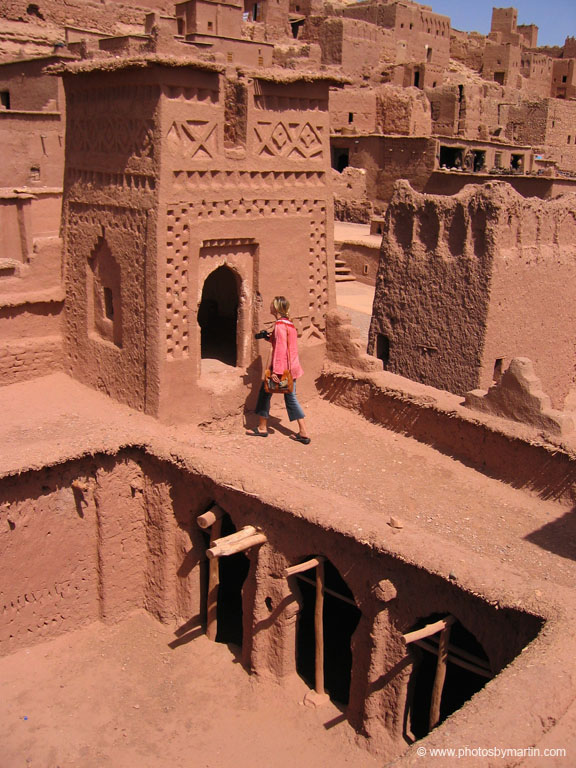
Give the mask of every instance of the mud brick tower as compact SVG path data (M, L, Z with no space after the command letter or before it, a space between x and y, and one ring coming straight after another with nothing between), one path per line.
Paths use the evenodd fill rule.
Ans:
M254 341L254 334L269 319L269 302L276 293L289 296L300 337L301 356L310 386L324 354L324 315L333 304L332 205L329 186L328 80L307 76L274 76L227 70L213 64L155 58L69 65L64 75L68 107L64 210L66 293L66 347L71 374L81 381L164 421L194 420L241 409L261 375L260 353L267 355L268 343Z

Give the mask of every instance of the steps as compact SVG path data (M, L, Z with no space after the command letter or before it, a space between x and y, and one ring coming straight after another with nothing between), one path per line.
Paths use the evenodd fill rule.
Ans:
M339 259L338 254L335 259L335 282L346 282L355 281L355 278L350 269L346 266L346 262L340 258Z

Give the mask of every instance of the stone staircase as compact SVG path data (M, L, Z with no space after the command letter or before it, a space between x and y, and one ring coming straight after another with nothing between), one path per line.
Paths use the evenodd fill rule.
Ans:
M355 278L350 269L346 266L346 262L342 259L340 254L338 252L335 256L335 282L346 282L355 281Z

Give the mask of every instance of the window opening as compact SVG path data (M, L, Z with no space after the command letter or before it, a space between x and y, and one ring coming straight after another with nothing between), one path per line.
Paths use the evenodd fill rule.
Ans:
M414 73L413 82L414 87L419 87L420 79L420 71L415 69Z
M381 360L385 369L389 363L390 353L390 342L389 337L383 334L377 334L376 345L376 354L377 358Z
M0 94L0 106L4 108L5 109L10 109L10 95L9 91L1 91Z
M462 168L463 162L463 148L441 146L440 149L440 159L439 157L440 166L447 169Z
M493 376L493 382L498 383L502 376L503 370L503 366L504 358L497 358L494 363Z
M524 156L517 154L511 154L511 169L519 172L523 170L523 166Z
M333 147L331 152L332 156L332 168L336 170L340 173L347 167L349 166L349 152L348 148L341 148Z
M107 287L103 287L104 311L105 317L110 320L114 320L114 306L112 290Z
M40 10L39 6L36 4L29 4L26 11L28 15L34 16L44 21L44 17Z
M486 151L474 150L473 153L473 168L474 172L479 172L484 169L485 165Z
M354 118L354 114L353 112L349 112L348 115L348 124L353 123Z

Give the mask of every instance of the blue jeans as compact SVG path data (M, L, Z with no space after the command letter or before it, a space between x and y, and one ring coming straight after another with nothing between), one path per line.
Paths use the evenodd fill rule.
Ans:
M289 421L304 419L305 415L296 397L296 380L294 380L293 393L287 393L283 395ZM273 394L265 392L264 383L262 383L258 397L255 411L261 418L269 418L270 402Z

